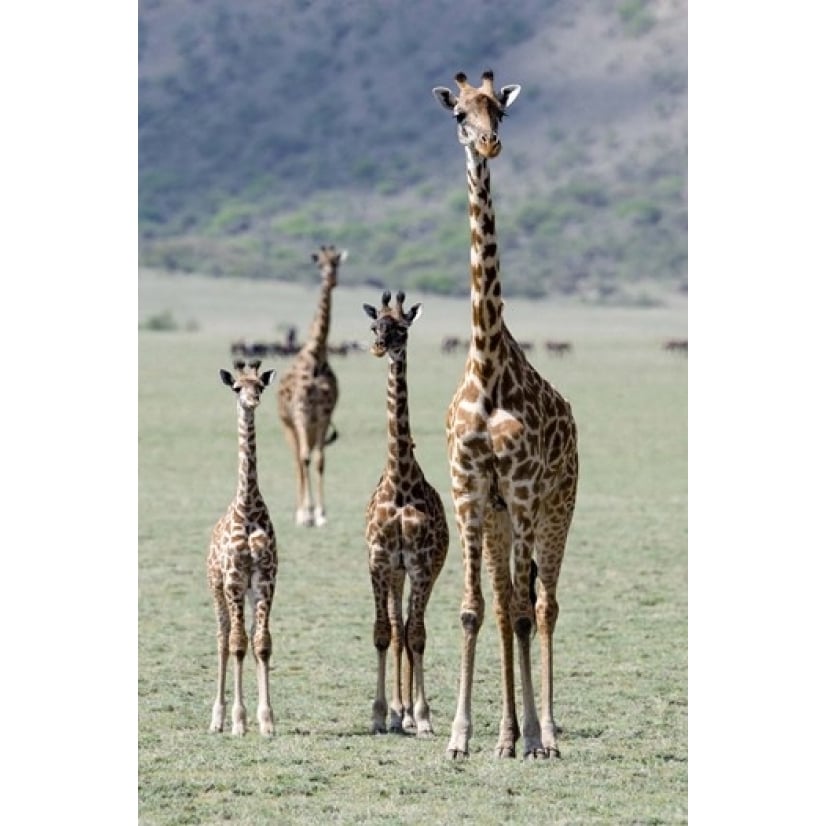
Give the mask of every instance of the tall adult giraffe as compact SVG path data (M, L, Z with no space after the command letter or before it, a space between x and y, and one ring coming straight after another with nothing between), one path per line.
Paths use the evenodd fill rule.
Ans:
M447 755L453 758L467 757L472 728L471 697L476 642L485 614L480 578L482 557L491 577L501 647L502 715L495 753L500 757L513 757L520 732L515 710L513 638L517 640L522 691L524 751L526 759L559 756L553 708L553 633L558 614L556 587L575 504L578 475L577 431L569 402L533 368L505 324L497 240L488 160L499 156L502 147L497 131L506 109L515 101L522 87L510 84L495 92L493 71L487 70L478 89L469 84L464 73L455 75L459 96L446 87L433 88L435 97L457 121L458 140L466 152L470 233L470 287L472 334L463 376L448 410L446 423L453 503L464 560L464 591L461 609L463 636L459 694ZM531 667L530 644L534 622L538 629L541 663L541 718L536 714ZM535 606L530 596L533 574L537 577Z
M338 399L338 386L337 379L328 361L327 343L331 317L331 293L337 282L338 267L347 257L347 250L337 251L334 246L321 246L320 250L311 256L321 272L322 282L319 302L308 339L297 355L292 365L282 376L278 392L278 409L287 441L293 451L297 477L297 495L296 524L308 527L324 525L327 521L324 503L323 478L325 462L324 449L336 439L337 433L332 423L332 414ZM314 502L310 480L310 463L314 455L316 479Z

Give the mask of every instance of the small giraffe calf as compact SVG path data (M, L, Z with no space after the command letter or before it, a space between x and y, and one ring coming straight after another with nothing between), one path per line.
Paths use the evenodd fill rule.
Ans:
M269 662L272 650L269 620L277 574L277 553L275 532L258 486L254 413L260 402L262 392L273 380L274 370L258 373L261 361L234 361L235 376L223 369L219 373L221 379L237 396L239 467L237 492L227 511L213 528L207 564L209 586L212 594L218 627L219 670L216 697L212 713L211 732L222 732L224 726L226 669L229 656L234 658L234 701L232 711L232 733L240 736L247 732L247 719L242 690L242 669L248 641L244 625L244 599L249 598L252 614L250 632L257 670L258 700L257 718L261 735L273 735L273 715L269 693Z
M364 310L373 321L370 327L376 338L370 352L377 357L387 356L389 363L387 391L388 445L387 463L366 510L366 537L370 573L375 605L374 643L378 657L376 694L372 709L372 733L385 733L387 709L385 686L387 648L392 647L395 668L390 709L390 731L399 733L408 732L423 737L433 735L430 711L424 688L423 656L426 642L425 611L434 584L443 566L447 552L449 536L443 503L438 493L427 481L415 458L409 422L406 374L406 353L408 329L420 314L421 304L416 304L406 313L403 308L404 293L398 292L395 307L390 309L390 291L383 293L381 310L364 303ZM411 579L407 620L402 626L402 600L406 575ZM402 648L407 655L402 663ZM415 702L413 691L415 675Z

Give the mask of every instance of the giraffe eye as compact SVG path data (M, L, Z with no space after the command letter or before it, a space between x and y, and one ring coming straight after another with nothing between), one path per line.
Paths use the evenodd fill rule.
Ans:
M459 111L460 112L456 112L454 116L458 124L462 124L465 120L467 116L466 117L466 113Z

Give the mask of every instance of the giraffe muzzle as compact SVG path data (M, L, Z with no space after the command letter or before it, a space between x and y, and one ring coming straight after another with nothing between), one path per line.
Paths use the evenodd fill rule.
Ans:
M476 143L476 149L479 154L486 158L491 159L496 157L500 154L502 147L501 143L496 135L481 137Z

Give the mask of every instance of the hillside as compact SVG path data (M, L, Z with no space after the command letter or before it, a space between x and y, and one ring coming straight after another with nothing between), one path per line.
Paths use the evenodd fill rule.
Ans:
M453 295L466 292L468 237L463 157L452 122L431 95L432 86L449 84L460 69L476 84L483 69L493 68L497 84L520 83L523 90L502 129L504 152L491 166L508 295L539 296L560 292L595 300L645 304L659 293L687 289L687 13L685 1L523 0L506 11L493 0L404 2L372 0L252 0L231 4L214 0L141 0L139 14L140 265L178 271L302 281L316 278L308 256L318 243L333 243L351 250L345 277Z

